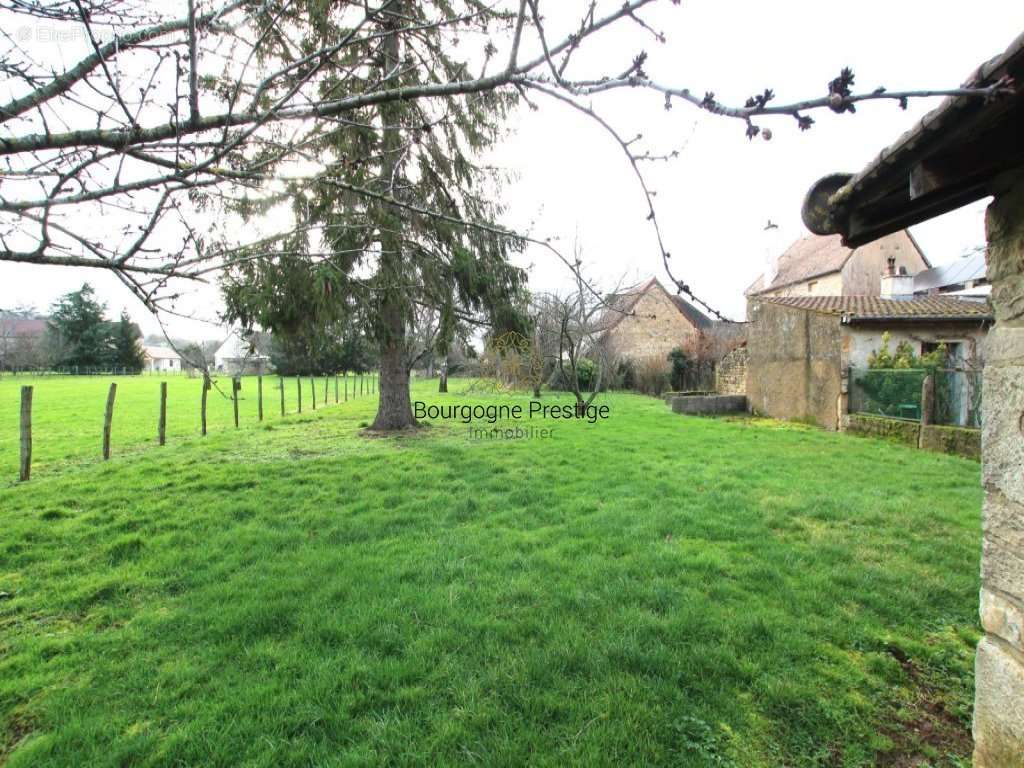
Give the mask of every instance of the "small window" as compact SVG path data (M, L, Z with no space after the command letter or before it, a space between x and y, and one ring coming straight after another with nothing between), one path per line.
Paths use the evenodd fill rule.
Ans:
M811 293L815 290L817 283L816 281L812 281L807 284L807 293Z

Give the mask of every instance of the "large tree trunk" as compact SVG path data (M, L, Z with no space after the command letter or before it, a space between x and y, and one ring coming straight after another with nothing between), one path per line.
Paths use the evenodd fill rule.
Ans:
M439 393L448 393L448 364L446 359L440 370L439 389Z
M380 354L379 407L371 429L385 431L400 430L417 426L412 411L409 388L409 368L407 364L406 315L407 298L402 294L403 272L402 239L395 230L396 223L401 221L386 209L381 209L379 278L382 287L379 324ZM383 127L383 146L382 179L389 181L395 178L402 144L402 106L395 104L384 104L379 109L380 120ZM390 31L383 41L384 71L389 72L400 62L400 43L396 29L402 25L403 1L398 0L391 5L392 15L386 25Z
M378 412L372 426L373 430L390 431L415 427L416 423L412 411L409 387L409 372L405 361L404 345L386 342L381 345Z

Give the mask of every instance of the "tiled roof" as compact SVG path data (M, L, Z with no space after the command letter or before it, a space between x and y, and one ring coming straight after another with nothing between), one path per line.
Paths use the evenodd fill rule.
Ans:
M42 336L47 331L47 325L46 320L38 318L26 318L6 316L0 316L0 335L8 337L35 337Z
M749 296L767 290L773 290L815 278L841 271L855 251L843 245L839 235L820 236L816 235L808 235L794 242L778 259L775 276L770 285L765 289L763 274L754 281L744 293ZM920 254L926 265L928 261L908 231L902 231L889 235L887 239L892 239L891 246L898 250L902 244Z
M849 320L888 319L934 319L939 320L966 319L989 320L993 318L992 310L987 301L973 301L942 296L930 296L907 299L888 299L870 296L813 296L809 297L759 297L757 301L771 303L824 314L840 315Z
M778 258L776 275L767 289L773 289L819 276L841 270L853 251L843 246L838 235L824 237L811 235L802 238L794 243ZM748 289L747 293L756 293L765 289L763 274Z
M173 350L167 347L155 346L144 346L144 352L146 357L155 360L161 359L176 360L180 359L180 356Z
M692 304L678 295L672 295L671 298L673 302L684 316L696 327L703 330L711 327L713 321Z

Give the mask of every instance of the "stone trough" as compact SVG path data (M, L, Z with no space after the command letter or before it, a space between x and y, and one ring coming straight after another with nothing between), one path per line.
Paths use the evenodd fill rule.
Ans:
M668 393L665 397L666 402L674 413L693 415L711 415L745 413L747 409L747 398L742 395L723 395L712 393Z

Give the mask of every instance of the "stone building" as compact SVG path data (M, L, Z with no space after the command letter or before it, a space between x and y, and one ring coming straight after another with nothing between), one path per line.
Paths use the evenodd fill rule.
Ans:
M807 236L794 243L780 256L745 291L746 296L879 296L884 289L878 278L885 273L913 275L927 269L931 266L916 242L908 231L902 230L860 247L850 248L844 245L840 236Z
M865 368L870 354L881 347L883 333L889 333L893 345L906 340L918 356L943 343L952 359L967 360L983 357L985 336L993 318L987 303L941 296L900 299L861 296L801 297L761 296L750 300L747 336L747 398L752 411L777 418L807 420L831 430L842 429L848 409L850 367Z
M674 348L696 349L701 342L703 332L715 325L708 317L680 296L670 294L655 277L646 282L627 288L607 298L610 308L601 319L602 329L600 340L610 358L616 360L666 359Z
M964 84L964 89L990 91L987 97L964 93L947 99L857 174L835 174L819 181L809 192L802 215L809 230L821 235L841 235L845 244L857 247L985 197L994 197L987 214L987 268L995 325L987 341L984 387L985 411L982 440L982 478L984 489L980 614L985 634L977 648L973 729L976 768L1006 768L1024 765L1024 153L1021 140L1024 107L1024 38L1021 34L1004 53L981 66Z
M749 353L747 343L745 340L741 345L726 354L716 367L715 392L724 395L745 395L747 391L747 376Z

